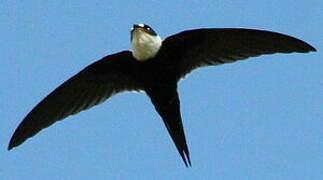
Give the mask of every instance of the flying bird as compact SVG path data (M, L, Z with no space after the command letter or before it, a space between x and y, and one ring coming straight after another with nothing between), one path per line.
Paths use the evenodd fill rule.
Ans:
M62 119L99 104L103 102L114 94L125 91L142 91L146 93L163 121L182 159L187 167L191 165L190 155L183 128L180 107L180 102L177 89L177 84L179 80L196 68L211 65L219 65L266 54L281 53L290 53L294 52L305 53L316 50L314 47L303 41L290 36L275 32L262 30L238 28L206 28L187 30L168 37L164 40L149 26L145 24L135 24L131 29L131 50L126 50L106 56L86 67L54 90L30 111L16 129L9 143L8 150L20 145L27 139L33 136L43 129Z

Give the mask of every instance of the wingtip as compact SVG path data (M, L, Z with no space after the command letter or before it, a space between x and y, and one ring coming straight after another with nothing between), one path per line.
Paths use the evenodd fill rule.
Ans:
M316 52L317 51L315 47L314 47L308 43L304 42L305 43L307 52Z
M291 52L305 53L316 52L317 51L314 47L309 44L306 43L305 45L307 46L304 46L294 51Z
M21 138L18 138L16 131L11 138L9 142L7 150L9 151L23 143L24 142L19 139Z
M8 151L12 150L14 146L10 144L9 144L7 149Z
M316 48L311 45L307 43L306 42L307 46L307 52L317 52Z
M313 47L311 45L311 47L310 51L315 52L317 52L317 50Z
M13 149L13 148L17 146L14 142L13 139L11 139L8 146L7 150L9 151Z

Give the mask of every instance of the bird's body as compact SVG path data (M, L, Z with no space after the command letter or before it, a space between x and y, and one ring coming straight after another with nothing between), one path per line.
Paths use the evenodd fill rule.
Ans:
M304 53L316 50L313 47L303 41L297 39L283 34L267 31L236 28L224 28L220 29L212 28L190 30L179 33L162 40L151 27L143 24L134 25L131 31L131 37L132 51L122 51L105 57L93 63L62 84L39 103L25 118L18 127L10 141L9 150L21 144L28 138L36 134L41 130L60 120L68 116L89 108L102 102L114 94L120 92L128 90L143 91L150 97L152 103L164 122L166 127L178 150L186 166L191 164L189 153L184 133L180 110L180 102L177 90L177 84L179 80L194 69L202 66L229 63L234 61L264 54L300 52Z

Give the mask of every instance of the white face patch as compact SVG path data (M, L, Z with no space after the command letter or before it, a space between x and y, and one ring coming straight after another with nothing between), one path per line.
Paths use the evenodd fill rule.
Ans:
M162 42L161 38L157 35L158 36L151 35L139 28L133 30L131 45L132 45L132 53L135 59L139 61L144 61L154 57L158 52L159 48L160 49ZM138 24L138 26L142 27L145 25L141 24Z

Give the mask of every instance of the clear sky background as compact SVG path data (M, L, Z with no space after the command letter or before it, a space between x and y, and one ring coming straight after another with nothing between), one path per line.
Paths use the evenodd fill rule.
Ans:
M154 0L128 1L104 1L100 0L84 1L67 1L63 0L49 1L36 0L32 1L3 0L0 4L0 80L1 84L0 93L0 179L8 180L39 179L53 180L64 179L174 179L274 180L323 180L323 55L322 51L323 39L323 1L319 0L298 1L294 0L229 0L161 1ZM182 115L192 160L192 168L186 168L183 163L161 120L146 95L142 93L128 93L118 94L99 106L70 117L51 126L11 151L7 151L7 145L14 130L28 112L54 88L89 64L103 56L130 48L130 39L129 30L133 23L148 23L163 37L188 29L204 27L243 27L265 29L288 34L301 39L315 46L319 52L306 54L282 54L259 57L221 66L202 68L195 71L179 84Z

